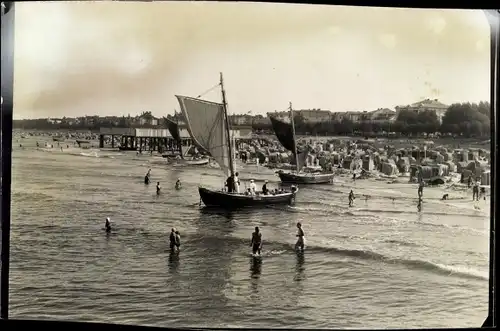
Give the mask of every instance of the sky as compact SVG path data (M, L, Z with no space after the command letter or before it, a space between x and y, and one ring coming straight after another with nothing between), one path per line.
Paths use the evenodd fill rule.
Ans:
M160 2L22 2L16 3L14 61L14 118L71 117L89 115L112 116L135 115L147 110L160 118L179 109L175 94L197 97L201 93L206 100L221 102L220 88L204 94L219 82L219 72L223 72L229 112L260 114L285 110L291 101L294 109L319 108L334 111L362 111L413 103L426 98L438 99L445 103L490 100L490 77L489 24L482 11L407 9L256 3Z

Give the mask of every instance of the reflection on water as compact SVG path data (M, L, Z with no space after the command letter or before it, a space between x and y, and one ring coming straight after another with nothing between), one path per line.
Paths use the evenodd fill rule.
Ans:
M178 272L178 268L180 264L180 253L171 250L169 254L168 260L168 264L169 270L172 274L174 274Z
M252 278L259 278L262 272L262 259L259 257L251 257L250 262L251 279Z
M296 254L297 254L296 265L296 273L294 277L295 282L296 281L300 281L305 279L305 267L304 265L305 261L304 252L302 251L297 251Z

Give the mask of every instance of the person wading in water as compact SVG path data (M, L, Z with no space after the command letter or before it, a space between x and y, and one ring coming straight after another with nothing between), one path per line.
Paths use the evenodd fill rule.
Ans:
M180 233L177 229L175 232L175 246L178 252L179 251L180 251L181 240Z
M295 245L295 250L298 251L304 251L305 245L305 243L304 232L302 228L302 224L299 222L297 224L298 231L296 237L298 238L297 241Z
M421 199L423 195L424 182L422 181L419 182L418 193L418 197Z
M353 205L354 199L355 199L354 195L353 190L351 190L348 197L349 201L349 207L352 207Z
M158 196L159 195L161 190L160 182L157 182L156 188L156 192Z
M261 255L262 241L262 235L259 230L259 227L255 227L255 232L252 233L252 237L250 246L252 247L252 254L254 255L259 254L257 255Z
M107 233L111 232L112 228L111 229L110 219L111 218L107 217L105 223L105 230Z
M479 184L476 182L473 187L473 200L478 201L479 199Z
M170 244L170 248L171 252L175 252L177 247L176 242L177 237L176 234L176 229L172 227L169 239ZM179 243L180 245L180 242Z

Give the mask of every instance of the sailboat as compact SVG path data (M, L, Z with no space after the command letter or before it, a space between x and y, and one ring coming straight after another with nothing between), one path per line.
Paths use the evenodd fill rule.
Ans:
M209 158L205 157L198 158L194 157L186 157L187 153L194 147L193 145L189 146L187 150L183 151L182 147L179 127L178 123L175 122L169 119L166 119L168 129L170 133L176 142L178 147L179 153L181 158L178 162L184 165L205 165L209 163ZM165 154L163 156L165 159L169 156Z
M235 170L233 142L230 133L229 121L227 113L227 106L222 74L221 72L219 85L221 89L222 99L222 103L217 103L191 97L175 95L178 101L186 122L188 131L195 145L206 150L220 167L226 176L235 176ZM298 188L294 187L289 191L281 191L275 194L263 194L259 192L252 194L229 192L223 188L218 190L201 186L198 188L201 201L208 207L217 207L227 209L237 209L247 207L255 207L273 205L288 205L294 203Z
M309 153L309 148L307 145L304 150L299 151L296 143L296 139L292 104L290 103L289 109L290 111L290 123L283 122L271 116L271 121L273 129L280 143L288 150L292 152L295 158L295 172L290 172L278 171L277 173L283 183L304 184L321 184L330 183L334 177L334 173L309 173L301 172L305 165L307 157Z

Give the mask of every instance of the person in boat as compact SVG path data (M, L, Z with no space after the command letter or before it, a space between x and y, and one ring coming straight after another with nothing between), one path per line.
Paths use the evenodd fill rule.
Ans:
M250 187L249 187L252 194L253 196L256 192L256 185L253 179L251 179L250 182Z
M267 189L268 180L265 180L265 181L262 187L262 192L265 196L266 195L269 193L268 187Z
M227 192L230 193L234 192L234 180L232 175L228 177L226 181Z
M250 246L252 247L252 253L253 255L257 254L259 255L261 254L262 242L262 235L260 232L259 227L255 227L255 232L252 233L252 237Z
M234 175L234 192L236 193L240 193L239 189L240 187L239 173L237 171Z
M175 188L177 189L181 189L181 185L182 187L181 183L180 178L178 178L175 184Z
M252 192L250 188L249 188L245 191L245 195L252 195Z
M424 182L422 181L419 182L418 193L418 197L421 198L422 198L423 194Z
M305 243L304 232L302 228L302 224L299 222L298 221L297 226L298 231L296 237L297 237L297 241L295 245L295 250L300 251L304 251Z
M175 232L175 246L178 252L180 250L181 240L180 233L177 229Z
M352 207L353 205L353 204L355 197L353 191L354 190L351 190L348 197L349 201L349 207Z
M473 200L478 201L479 199L479 183L476 182L473 187Z
M176 229L172 227L169 239L170 245L170 249L172 252L176 251L177 246L176 245Z
M111 218L107 217L105 223L105 230L107 233L111 232L111 231L112 227L111 229L110 219Z
M157 182L156 188L156 192L158 196L159 195L161 190L160 182Z

